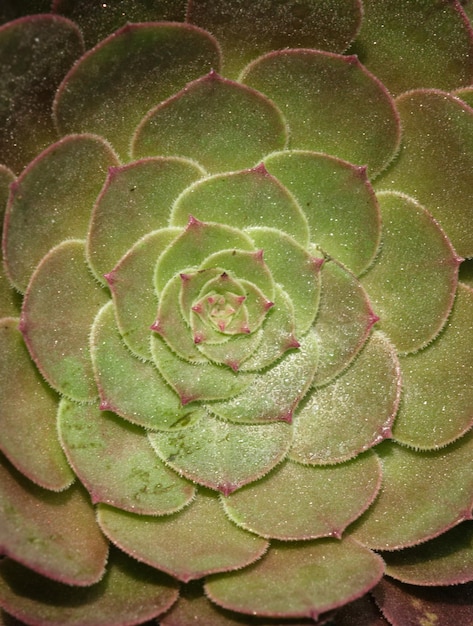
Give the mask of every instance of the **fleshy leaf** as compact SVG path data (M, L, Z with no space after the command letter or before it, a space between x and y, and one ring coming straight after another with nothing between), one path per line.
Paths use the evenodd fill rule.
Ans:
M265 94L283 111L290 130L290 148L325 152L355 164L367 166L370 178L386 167L397 151L400 137L399 122L393 100L383 85L360 64L356 56L346 56L314 50L284 50L270 53L251 63L243 72L241 78L243 82ZM343 135L339 129L341 119L344 127Z
M59 491L70 485L74 477L72 473L57 439L56 418L58 399L55 393L48 387L32 362L24 344L16 319L5 318L0 321L0 353L2 357L0 364L0 425L2 434L0 448L14 465L34 482L44 488Z
M87 50L125 23L134 23L144 21L184 21L186 9L186 0L167 0L163 2L148 4L137 3L133 0L121 0L117 3L105 3L95 0L83 0L79 3L74 0L54 0L53 5L55 12L71 19L79 25L84 37ZM48 5L48 10L51 3L49 0Z
M90 492L93 503L103 502L125 510L145 515L161 515L176 512L190 502L196 491L192 485L167 468L157 457L150 445L144 430L128 423L108 412L102 412L93 405L77 404L67 400L62 400L58 416L60 438L72 467L82 482Z
M282 624L280 620L275 621L270 618L261 618L254 616L246 616L226 610L209 601L202 588L202 581L192 581L182 587L178 602L160 619L160 626L315 626L311 619L285 620ZM326 622L320 622L318 626L322 626ZM11 623L4 626L17 626Z
M312 617L315 621L320 613L339 606L363 595L378 582L383 572L383 563L381 558L352 540L323 539L315 542L280 543L274 542L265 557L249 568L228 574L211 576L205 585L205 591L209 598L225 608L248 614L255 614L278 617Z
M289 1L266 4L256 4L250 0L236 0L230 5L224 0L191 0L187 16L188 20L211 31L222 42L225 74L236 77L239 72L250 60L270 50L286 48L311 47L343 53L358 31L362 15L361 1L351 0L341 3L335 0L325 1L321 4L309 0Z
M22 563L26 566L50 578L72 585L90 585L98 581L103 575L108 553L108 545L96 523L95 514L85 491L75 485L60 493L47 491L28 481L0 457L0 489L1 495L0 552Z
M372 309L366 292L355 276L340 264L331 259L324 263L321 272L321 294L318 314L314 326L319 346L319 366L314 379L314 385L322 385L328 382L345 369L358 353L366 341L373 325L378 319Z
M361 61L382 80L392 93L400 93L419 87L428 87L449 90L460 85L469 85L473 78L472 31L463 18L460 6L464 2L433 3L429 0L391 0L380 2L376 0L363 0L364 13L361 30L352 49L355 53L359 53Z
M403 626L407 624L417 624L429 626L470 626L473 619L473 583L449 587L436 587L428 588L402 584L385 577L373 591L375 599L382 612L393 626Z
M165 250L159 259L156 270L155 285L158 293L163 289L167 282L175 275L189 269L197 269L205 260L209 256L222 250L232 249L245 250L255 250L249 237L237 228L225 224L205 223L194 217L188 215L185 222L187 225L180 236Z
M291 423L294 410L305 394L312 382L317 367L318 357L318 345L314 332L310 330L301 340L297 347L274 365L257 375L250 385L241 393L225 401L212 404L211 410L217 415L225 419L239 423L257 424L277 420L283 420Z
M375 498L381 482L381 467L377 458L371 451L353 461L340 465L327 467L308 467L289 461L282 463L269 474L255 483L248 485L225 498L223 502L227 514L237 525L266 538L273 538L283 540L303 540L329 536L340 538L345 528L365 510Z
M179 233L179 229L165 228L156 231L152 231L139 240L135 244L119 262L112 271L105 274L111 290L114 303L117 322L122 338L125 343L132 352L142 359L149 360L151 356L150 349L150 327L156 315L156 310L158 302L154 288L154 278L156 263L160 255Z
M188 24L152 23L128 24L87 52L70 71L62 83L57 93L54 105L54 113L57 126L62 134L74 132L94 132L109 140L124 160L127 156L132 132L149 109L174 93L190 81L208 72L213 68L219 71L220 55L217 43L211 35L196 27Z
M0 266L0 317L18 317L20 313L20 309L21 303L17 293L12 287L6 275L3 263ZM0 165L0 235L3 230L3 221L9 195L9 186L15 179L13 172L4 166Z
M270 220L271 226L290 235L303 246L308 245L309 237L307 219L293 197L279 181L267 172L263 164L252 169L212 176L191 186L175 203L171 217L171 225L185 226L190 214L201 221L218 222L241 229L263 226Z
M39 369L49 383L58 391L66 396L79 401L91 400L97 397L97 393L88 346L90 327L97 311L107 300L107 294L94 280L85 262L85 247L82 241L68 240L54 248L44 258L33 275L24 300L20 326L29 350Z
M266 541L238 528L225 516L217 496L205 491L199 491L194 501L180 513L161 517L144 517L121 511L105 505L99 505L98 517L100 526L106 535L123 550L139 560L168 573L184 582L204 576L212 572L226 571L243 567L260 558L268 546ZM178 548L185 545L185 551Z
M0 26L0 98L3 104L0 116L0 150L2 162L18 173L42 149L57 139L57 135L51 117L51 107L56 89L70 67L83 51L83 41L77 26L68 20L58 16L48 15L31 15Z
M399 404L401 389L401 379L399 363L395 349L389 341L382 333L374 332L355 361L348 370L329 384L313 390L296 414L293 443L288 457L305 464L328 464L344 461L377 444L383 439L390 436L392 424Z
M117 157L106 143L98 137L87 135L78 135L65 138L49 147L26 168L13 185L6 216L4 250L8 274L16 288L24 292L33 271L43 256L54 246L69 238L85 238L94 201L105 180L107 167L117 164Z
M11 614L31 625L54 626L110 626L131 626L140 624L165 612L178 598L178 589L176 583L167 576L140 563L117 551L111 550L107 571L101 581L92 586L84 588L71 587L45 578L8 559L0 563L0 604Z
M418 585L453 585L473 581L473 521L465 521L439 537L415 547L391 553L384 553L383 557L387 563L386 571L388 575L403 582Z
M192 363L181 359L172 352L160 337L153 336L151 340L151 348L154 360L162 376L178 395L183 405L193 401L201 400L205 401L218 400L232 397L244 390L252 383L255 377L253 374L233 371L230 367L214 364L209 362L203 363Z
M250 229L249 233L256 246L263 250L264 259L268 266L275 282L281 286L289 297L294 309L295 324L297 333L305 333L313 323L318 310L320 291L320 269L324 261L320 254L312 255L291 237L280 231L269 227L259 227Z
M210 173L237 170L254 165L268 153L284 148L287 141L287 130L281 113L271 102L259 93L241 84L224 79L212 71L207 75L187 85L184 89L150 111L140 124L133 139L132 152L135 158L157 154L182 156L195 160ZM198 126L199 132L194 132Z
M159 304L156 316L156 320L152 327L165 341L170 348L183 359L193 362L205 362L206 360L198 350L196 344L194 335L187 321L182 314L180 305L180 295L183 284L188 282L187 275L178 274L168 281L160 295ZM208 276L203 280L208 281ZM217 270L217 275L221 272Z
M417 90L401 95L396 101L403 129L402 148L397 158L390 168L376 181L375 189L401 190L416 199L437 219L449 238L458 254L464 257L473 257L473 233L471 226L473 215L471 192L473 181L473 110L459 99L445 92L433 90Z
M409 197L396 193L378 194L383 222L382 248L374 265L363 278L362 282L368 293L373 306L380 319L378 327L386 332L400 352L414 352L424 347L439 333L445 322L452 306L457 282L459 259L444 233L426 210Z
M189 420L194 419L193 408L183 408L178 396L167 384L151 362L144 362L133 355L122 341L116 326L112 302L101 309L94 322L91 333L91 352L96 380L98 385L102 408L112 410L130 422L151 429L169 429L187 424Z
M159 158L144 159L118 168L110 168L106 182L96 202L92 213L87 241L87 252L88 260L98 280L104 282L103 275L110 272L136 241L149 232L167 227L169 218L169 208L177 196L190 184L202 176L204 172L194 164L183 159ZM128 228L122 228L125 220Z
M433 344L420 352L400 358L403 381L403 397L400 408L393 430L394 438L401 443L420 449L434 448L444 446L460 436L470 428L473 422L473 362L472 355L473 335L473 289L460 284L458 288L452 312L443 331Z
M473 431L439 451L414 451L386 441L376 448L383 465L383 484L377 499L367 513L356 522L351 535L372 549L391 550L412 546L437 536L462 520L470 518L473 501L473 475L472 471L473 447Z
M279 179L294 195L303 209L308 219L312 242L317 243L322 250L342 263L357 275L366 269L371 263L377 251L380 239L381 227L379 211L375 195L367 177L366 168L353 165L337 158L315 152L292 150L269 155L264 161L268 171Z
M262 425L230 424L220 420L204 412L200 419L176 432L164 433L148 433L149 440L162 460L180 474L200 484L227 494L250 482L258 479L280 462L287 452L291 442L292 432L289 425L282 422Z

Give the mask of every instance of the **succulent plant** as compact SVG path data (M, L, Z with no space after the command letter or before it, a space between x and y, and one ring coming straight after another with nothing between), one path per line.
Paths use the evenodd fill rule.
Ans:
M250 0L77 1L4 3L0 11L0 205L5 208L0 294L0 601L2 625L126 626L148 622L165 626L309 625L472 625L473 615L473 165L473 10L471 2L423 0Z

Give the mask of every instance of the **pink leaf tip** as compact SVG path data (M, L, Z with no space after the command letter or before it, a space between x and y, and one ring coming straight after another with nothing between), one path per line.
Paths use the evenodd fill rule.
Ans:
M253 172L264 176L271 176L266 167L264 163L265 162L262 162L256 166L254 167L249 170Z
M187 224L186 229L187 230L188 230L192 228L200 228L204 223L196 218L192 215L189 215Z

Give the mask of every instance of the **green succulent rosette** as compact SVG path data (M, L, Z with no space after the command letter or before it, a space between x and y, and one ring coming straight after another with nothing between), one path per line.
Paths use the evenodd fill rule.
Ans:
M465 626L473 620L473 268L473 45L472 10L468 3L419 1L185 2L60 2L29 2L0 8L0 194L5 213L0 291L0 600L2 624L101 626L159 623L163 626L303 625L366 626L438 623Z

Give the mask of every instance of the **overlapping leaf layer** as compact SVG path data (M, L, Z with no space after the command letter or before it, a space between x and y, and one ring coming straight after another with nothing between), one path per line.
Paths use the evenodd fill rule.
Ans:
M0 276L0 585L1 624L129 626L156 619L162 626L352 624L402 626L426 613L446 624L453 605L456 624L471 624L473 567L473 271L473 31L469 4L405 1L162 1L150 8L131 0L116 3L31 1L0 9L0 147L0 206L5 211ZM443 586L442 602L433 606L427 587Z

